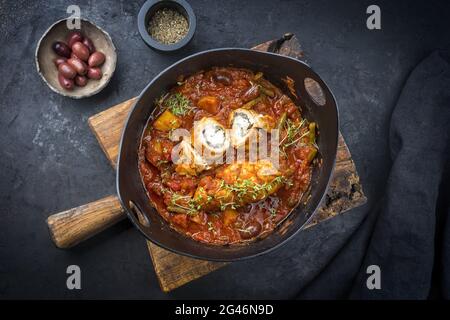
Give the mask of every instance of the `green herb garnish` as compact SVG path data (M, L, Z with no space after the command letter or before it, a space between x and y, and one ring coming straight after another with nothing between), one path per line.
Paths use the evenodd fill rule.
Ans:
M277 176L271 181L260 184L253 181L249 179L239 179L232 184L228 184L222 179L219 189L220 188L233 192L237 199L237 203L234 202L232 203L221 204L221 209L222 211L229 206L234 209L239 207L239 203L243 201L244 197L250 197L255 201L262 196L264 197L268 195L272 191L274 187L278 184L284 183L288 181L285 177L281 176Z
M271 216L275 216L277 212L278 211L274 208L270 208L269 211Z
M198 212L201 208L201 206L197 205L194 199L189 196L183 195L181 195L177 193L173 193L170 202L170 206L167 207L170 208L176 208L180 209L176 211L180 212L185 213L189 215L193 215L198 213ZM181 199L181 204L180 202Z
M176 116L183 116L187 114L193 110L193 108L191 104L191 101L183 95L179 93L172 94L169 98L164 101L164 105Z

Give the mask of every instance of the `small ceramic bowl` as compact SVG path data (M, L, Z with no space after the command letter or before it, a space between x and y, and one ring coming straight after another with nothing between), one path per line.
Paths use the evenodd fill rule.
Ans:
M109 82L113 74L116 67L117 57L116 49L108 33L96 25L92 22L85 19L81 19L81 33L91 39L97 51L104 53L106 57L104 64L100 67L104 76L99 80L89 79L88 83L83 87L79 87L75 86L73 90L67 90L61 87L58 80L58 71L53 61L57 56L53 51L52 46L55 41L61 41L65 42L67 36L72 30L68 29L66 23L67 19L63 19L58 21L48 28L37 44L35 59L38 72L46 84L55 92L64 96L77 99L88 97L100 92Z
M152 48L161 51L175 51L187 45L193 37L196 27L196 17L190 5L185 0L149 0L144 3L139 12L138 19L138 28L141 36L145 43ZM189 24L189 28L185 37L176 43L167 45L157 41L150 36L148 29L149 22L153 15L159 10L164 8L168 8L176 10L186 18Z

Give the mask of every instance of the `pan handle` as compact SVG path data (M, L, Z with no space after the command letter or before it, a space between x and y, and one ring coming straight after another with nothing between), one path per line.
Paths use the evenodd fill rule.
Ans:
M129 205L130 211L129 217L135 225L142 233L147 234L146 230L150 227L150 221L140 208L135 202L131 201L129 201Z
M287 41L291 39L294 35L293 33L285 33L282 37L276 40L272 41L269 46L267 50L268 52L275 53L279 53L280 50L285 41Z
M51 237L56 246L60 248L69 248L89 238L124 219L126 215L117 196L112 195L90 203L49 216L47 222Z

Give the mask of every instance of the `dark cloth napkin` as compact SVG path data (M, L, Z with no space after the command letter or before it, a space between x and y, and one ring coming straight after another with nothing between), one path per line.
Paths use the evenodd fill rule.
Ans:
M420 63L413 71L406 82L392 115L389 141L392 166L386 183L384 196L380 200L376 209L369 213L344 246L340 248L325 268L300 291L297 298L400 299L450 298L450 50L441 50L433 53ZM367 272L367 268L372 265L379 266L381 289L368 290L367 279L374 271Z

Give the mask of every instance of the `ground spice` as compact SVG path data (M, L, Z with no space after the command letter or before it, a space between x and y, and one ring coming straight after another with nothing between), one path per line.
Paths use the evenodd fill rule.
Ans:
M186 18L180 13L176 10L171 9L167 8L164 8L159 10L154 14L149 23L148 30L151 37L157 41L166 44L172 44L176 43L185 37L188 32L189 24Z

